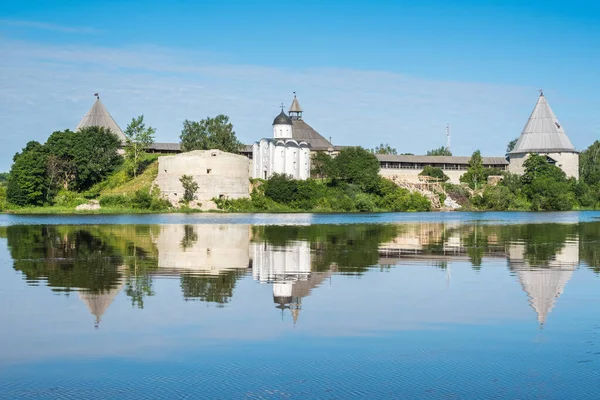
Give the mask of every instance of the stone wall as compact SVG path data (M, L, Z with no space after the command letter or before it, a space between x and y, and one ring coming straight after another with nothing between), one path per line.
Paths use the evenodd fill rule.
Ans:
M565 172L568 177L572 177L579 179L579 153L563 152L561 153L540 153L538 154L547 156L556 161L556 166L560 167ZM527 152L522 154L514 154L510 155L509 172L521 175L525 172L523 165L528 156Z
M384 168L380 168L380 175L389 178L396 176L410 183L420 183L419 176L423 169L404 169ZM463 174L467 172L466 170L443 170L444 173L450 178L448 182L455 184L460 184L460 178Z
M219 150L198 150L170 156L159 157L159 168L156 183L163 196L169 200L173 205L177 205L183 197L184 191L180 178L184 175L191 175L199 186L197 194L197 202L208 202L214 198L227 198L231 199L248 198L250 191L248 158L244 156L223 152Z

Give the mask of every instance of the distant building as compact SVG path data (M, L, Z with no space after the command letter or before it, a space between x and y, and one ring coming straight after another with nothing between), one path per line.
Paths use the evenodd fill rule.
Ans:
M376 156L380 163L380 175L390 178L395 177L408 182L419 182L419 174L423 171L424 167L429 166L440 168L450 178L449 182L456 184L460 184L460 177L467 172L469 165L470 157L466 156L427 156L405 155L393 155L377 154ZM495 168L503 171L507 170L509 162L503 157L482 157L484 167L489 168Z
M253 145L252 164L252 177L257 178L268 179L274 174L285 174L291 176L295 179L306 180L310 174L310 155L311 151L308 142L295 140L292 133L293 125L291 118L282 110L280 114L274 119L273 126L273 138L264 138L257 142Z
M569 177L579 178L579 154L570 141L564 129L555 116L542 92L513 150L508 154L509 160L509 171L513 173L520 174L524 173L524 163L529 154L535 153L546 156L548 162L561 168L566 174Z

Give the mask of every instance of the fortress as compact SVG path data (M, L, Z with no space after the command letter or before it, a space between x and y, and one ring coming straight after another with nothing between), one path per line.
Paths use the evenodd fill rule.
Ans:
M287 114L282 110L275 118L272 125L272 137L265 137L250 145L244 145L240 152L248 161L248 168L236 168L239 174L243 173L250 177L268 179L273 173L285 173L297 179L307 179L310 175L310 162L313 155L318 152L324 152L334 157L344 147L334 145L307 123L303 117L303 110L295 94ZM565 130L556 117L542 92L513 150L506 155L493 157L483 157L483 166L519 174L525 173L523 164L529 154L536 153L545 156L548 162L561 168L570 177L579 178L579 153L574 147L568 137ZM468 169L470 156L434 156L377 154L383 176L414 183L419 182L421 173L426 166L439 167L450 178L450 182L458 184L460 178ZM110 129L124 144L126 139L121 129L98 98L76 128L97 125ZM180 143L154 143L148 151L167 155L181 153ZM211 180L218 180L219 170L212 170ZM183 170L171 172L177 174L191 173ZM170 164L176 165L175 156Z

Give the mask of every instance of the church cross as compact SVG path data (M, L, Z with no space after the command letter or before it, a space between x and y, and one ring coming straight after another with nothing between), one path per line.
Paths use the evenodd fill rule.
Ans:
M280 107L282 110L283 111L285 107L283 103L283 101L280 106Z

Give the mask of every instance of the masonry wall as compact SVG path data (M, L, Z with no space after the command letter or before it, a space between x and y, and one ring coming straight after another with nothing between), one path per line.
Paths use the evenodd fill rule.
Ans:
M247 157L215 150L197 150L176 155L159 157L159 169L156 183L161 192L172 204L176 204L183 198L184 190L180 180L183 175L191 175L198 184L197 200L200 202L210 200L214 198L227 198L232 199L249 197L249 165Z
M397 176L411 183L417 183L421 182L419 179L419 174L424 170L420 169L406 169L384 168L380 168L380 175L387 177ZM460 184L460 177L466 173L466 170L444 170L443 172L450 178L448 182L455 184Z
M540 155L544 155L549 157L556 161L556 165L562 169L566 173L567 177L573 177L579 180L579 154L567 152L561 153L539 153ZM521 175L525 173L524 163L528 156L526 152L525 154L515 154L510 156L509 172Z

